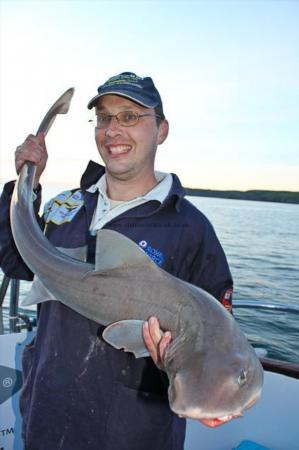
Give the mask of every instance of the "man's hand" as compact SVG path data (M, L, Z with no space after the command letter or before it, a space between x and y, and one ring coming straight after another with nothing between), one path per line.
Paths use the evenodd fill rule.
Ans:
M40 176L44 170L46 165L48 156L44 136L41 132L37 135L39 136L29 135L26 139L22 145L18 146L15 152L15 164L17 173L19 173L22 167L26 161L30 161L37 165L35 180L34 181L34 189L38 186Z
M155 317L151 317L148 321L144 322L143 329L143 335L144 341L150 353L152 358L156 365L159 369L164 370L164 364L165 352L167 348L171 341L171 333L168 331L164 333L161 331L158 319ZM217 427L225 423L229 422L232 418L228 418L227 420L221 420L216 418L214 419L204 419L200 420L201 423L207 426L212 428Z
M166 348L167 348L171 341L171 333L168 331L164 333L161 331L158 319L156 317L152 317L144 323L143 330L143 335L144 341L150 353L152 358L156 365L159 369L164 370L164 361Z

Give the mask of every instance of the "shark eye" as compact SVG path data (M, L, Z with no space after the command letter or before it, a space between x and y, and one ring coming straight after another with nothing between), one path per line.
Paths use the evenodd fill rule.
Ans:
M247 380L247 371L243 370L241 370L241 372L238 378L238 383L241 388L246 382Z

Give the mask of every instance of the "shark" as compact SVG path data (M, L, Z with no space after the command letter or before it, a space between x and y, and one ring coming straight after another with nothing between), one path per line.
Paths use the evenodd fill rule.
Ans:
M117 231L101 229L97 235L95 264L91 264L69 256L53 246L40 229L33 208L33 185L36 167L28 161L23 167L15 186L11 204L11 228L16 245L24 261L56 299L84 316L105 326L103 338L115 348L134 353L136 358L149 356L148 351L143 340L142 325L151 315L158 318L162 330L171 332L172 340L165 353L165 370L169 380L168 396L170 408L179 416L199 420L216 420L218 425L240 416L260 398L263 384L263 368L255 352L233 316L211 295L202 289L178 278L159 268L138 245Z

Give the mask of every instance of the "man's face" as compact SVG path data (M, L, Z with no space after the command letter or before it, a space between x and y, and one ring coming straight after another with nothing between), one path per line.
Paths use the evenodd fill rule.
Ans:
M135 125L128 127L119 125L115 117L109 125L99 129L95 129L95 139L100 154L106 166L106 170L107 174L120 180L142 179L154 173L154 163L157 146L164 141L167 135L168 125L166 121L161 126L157 126L154 108L145 108L126 98L111 94L101 97L96 108L96 114L103 113L114 115L122 111L132 111L141 114L152 114L154 117L141 117Z

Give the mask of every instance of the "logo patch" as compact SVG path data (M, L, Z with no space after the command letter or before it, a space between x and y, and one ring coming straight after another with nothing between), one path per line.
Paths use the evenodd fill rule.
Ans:
M156 249L150 245L147 241L143 240L142 239L139 243L139 245L147 254L153 261L155 263L159 266L162 266L165 260L165 256L163 254L160 250Z
M141 81L144 79L132 73L125 73L123 74L111 77L105 84L107 84L107 86L111 86L125 84L129 84L140 88L142 87L138 85L139 81Z
M71 222L83 205L84 202L82 192L78 190L74 192L70 191L65 191L60 194L46 204L44 210L44 219L47 224L51 222L57 225L60 225L64 223Z
M233 288L231 287L225 290L222 296L221 301L222 305L231 313L232 313L232 302Z
M12 368L6 366L0 365L0 404L2 404L20 390L22 386L22 371Z

